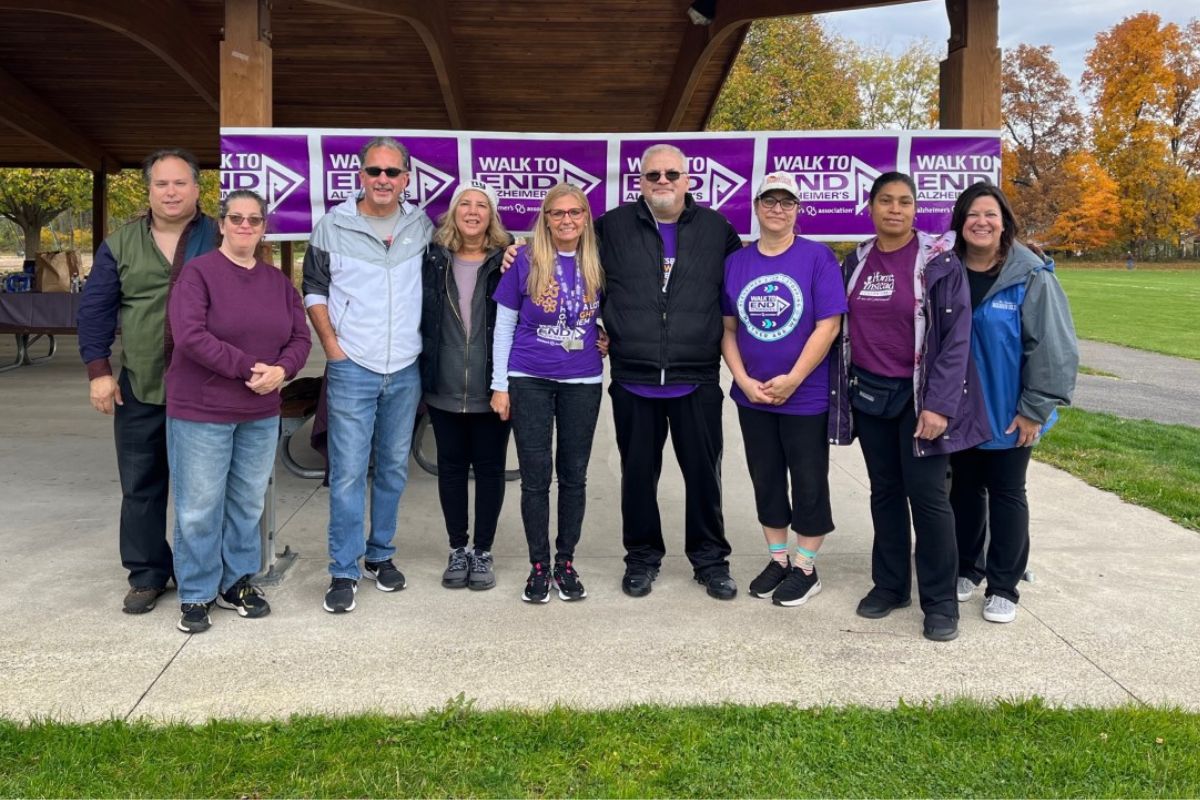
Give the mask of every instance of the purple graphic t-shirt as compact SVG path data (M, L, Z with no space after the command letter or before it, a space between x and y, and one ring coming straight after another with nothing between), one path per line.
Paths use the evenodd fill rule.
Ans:
M531 298L527 293L530 260L528 247L521 247L511 267L502 276L493 297L498 304L519 312L508 367L509 371L551 380L586 378L602 375L601 357L597 347L596 317L600 303L598 297L589 302L585 301L585 284L577 269L575 256L558 254L555 270L547 287L539 298ZM570 342L582 342L581 347Z
M877 375L900 378L913 376L915 361L915 308L914 269L919 253L919 241L915 234L908 243L897 250L885 253L876 246L872 248L850 293L848 325L853 363Z
M828 247L798 236L788 250L773 256L763 255L755 243L727 257L721 305L723 315L736 317L739 322L736 336L738 349L747 372L754 379L764 381L789 372L796 363L818 321L844 313L847 307L840 269L835 257ZM827 356L805 379L783 405L775 406L752 403L735 383L730 395L737 404L754 409L793 415L812 415L827 412L829 404Z
M650 399L665 399L683 397L698 388L696 384L655 385L647 384L633 384L624 382L620 385L633 394ZM663 257L661 287L663 292L667 291L677 252L677 223L668 223L658 222L658 229L663 242Z

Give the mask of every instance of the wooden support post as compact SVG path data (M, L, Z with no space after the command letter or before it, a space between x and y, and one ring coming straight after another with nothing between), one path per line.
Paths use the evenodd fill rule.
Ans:
M293 242L289 240L280 242L280 267L284 273L289 279L293 278L294 272L294 253Z
M1001 125L1001 82L1000 51L998 45L998 0L945 0L951 30L947 58L940 63L939 124L942 129L999 129Z
M107 159L102 159L99 168L92 173L92 249L93 255L97 252L107 234L107 176L111 165Z
M222 127L270 127L272 123L273 93L270 13L268 0L225 0L225 24L220 51L220 123ZM259 257L267 263L274 263L271 243L264 242L259 249Z

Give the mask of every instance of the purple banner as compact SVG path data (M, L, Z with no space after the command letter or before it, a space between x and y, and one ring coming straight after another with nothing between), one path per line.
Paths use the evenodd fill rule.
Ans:
M801 192L799 222L801 234L815 233L852 239L873 236L873 228L867 207L871 184L881 173L896 170L897 139L893 135L877 137L770 137L767 143L766 172L784 171L793 175Z
M959 194L972 184L983 181L999 184L1001 159L999 138L912 135L909 165L911 174L917 186L917 212L915 227L933 233L949 230L953 205Z
M752 178L754 162L754 139L715 134L709 139L627 139L621 141L619 155L620 204L635 201L640 193L641 156L650 145L661 142L679 147L688 159L689 191L697 203L718 211L725 215L741 235L748 235L751 228Z
M311 208L311 187L309 175L308 137L304 135L272 135L243 134L222 136L222 147L220 191L222 198L232 190L247 189L254 191L267 200L270 219L268 233L286 235L310 232L314 223Z
M440 137L403 137L402 142L409 151L411 168L405 199L423 209L434 220L447 210L454 186L458 185L458 141L455 136ZM324 213L348 198L357 194L361 188L359 177L360 164L359 151L375 134L365 135L325 135L320 137L321 167L324 179Z
M536 140L521 138L476 138L471 141L471 169L473 178L492 187L498 195L498 209L507 227L517 231L531 231L547 191L557 183L568 182L581 188L589 202L594 217L606 211L605 182L607 159L607 143L603 140L558 139L554 140Z

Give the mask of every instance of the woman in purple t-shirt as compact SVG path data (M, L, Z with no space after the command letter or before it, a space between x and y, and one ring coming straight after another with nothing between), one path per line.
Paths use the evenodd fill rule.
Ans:
M562 600L575 601L587 596L574 565L574 551L580 537L586 497L586 474L601 397L602 368L596 322L604 282L588 199L577 187L564 183L554 186L546 195L535 223L532 247L521 247L511 268L503 276L493 297L498 305L494 341L491 407L505 420L511 416L521 475L521 511L532 565L522 599L534 603L547 603L552 579ZM550 569L549 516L549 489L552 470L558 474L558 531L554 564ZM557 450L550 450L557 429Z
M949 452L979 444L983 431L971 407L973 370L969 370L971 309L967 285L950 236L937 239L914 229L917 191L912 178L905 174L891 171L877 178L869 193L869 210L877 234L848 256L842 268L849 295L846 334L838 359L838 411L830 420L831 436L839 441L851 409L870 480L873 528L872 575L874 586L856 608L860 617L881 618L911 604L911 556L910 513L916 536L915 565L926 638L943 642L957 637L958 607L956 596L957 559L955 534L946 481Z
M766 175L755 196L754 208L761 233L760 240L727 257L721 302L725 329L721 350L736 382L730 393L737 405L747 462L754 489L758 519L763 528L771 558L766 567L749 585L752 597L771 597L775 605L800 606L822 590L814 560L826 534L833 530L828 477L829 442L826 435L829 403L827 358L840 329L846 298L836 258L828 247L795 235L800 193L793 175L783 172ZM794 566L788 555L788 527L797 532Z
M167 313L175 348L166 374L168 459L175 505L174 566L182 613L178 627L186 633L200 633L210 626L208 611L213 602L244 617L263 617L271 610L259 589L250 582L261 566L260 520L278 439L281 384L304 367L312 344L301 297L285 274L255 257L266 227L266 202L252 191L236 190L222 202L219 225L222 239L218 249L187 262L170 293Z

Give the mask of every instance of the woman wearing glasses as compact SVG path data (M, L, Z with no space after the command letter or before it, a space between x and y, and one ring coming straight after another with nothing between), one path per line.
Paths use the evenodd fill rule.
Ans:
M728 257L721 303L724 320L723 355L735 381L730 393L736 404L757 508L770 556L767 566L749 585L752 597L771 597L775 605L799 606L822 591L814 561L826 534L833 530L828 479L829 350L840 329L847 303L837 261L830 248L795 235L800 194L794 177L786 172L766 175L755 197L754 208L761 233L760 239ZM795 561L788 558L788 527L796 532Z
M443 587L485 590L496 586L491 549L504 496L506 459L511 424L490 409L493 335L496 322L496 303L492 298L501 278L501 259L511 240L497 213L497 195L492 188L475 180L459 185L423 259L422 353L420 358L424 396L436 437L439 496L449 538L450 553L442 581ZM473 468L475 481L474 545L469 549L468 474Z
M199 633L210 628L209 610L213 602L244 617L263 617L271 610L259 589L250 583L261 562L259 521L277 445L281 384L303 368L310 350L310 335L300 295L285 275L254 255L266 228L266 203L250 190L232 191L221 205L219 225L222 240L218 249L185 264L167 302L169 327L174 346L166 376L168 456L175 503L174 566L183 613L177 627L186 633Z
M532 565L522 599L532 603L547 603L552 580L562 601L576 601L587 596L574 565L575 549L580 537L586 498L586 474L601 397L602 366L596 322L604 282L588 200L579 188L563 182L548 191L535 223L532 246L520 248L512 267L503 275L494 296L498 308L494 347L491 408L504 420L511 416L521 473L521 511ZM553 567L549 539L549 486L553 469L558 481L558 524ZM558 438L555 452L551 450L555 432Z
M888 171L877 178L870 189L868 207L877 236L859 245L842 263L848 295L847 325L835 362L836 408L831 408L830 437L834 444L849 444L854 434L859 438L869 478L873 526L872 575L874 586L857 606L857 615L875 620L910 605L913 554L911 530L915 530L915 565L925 638L944 642L958 637L958 606L955 589L958 565L954 524L946 482L949 453L975 446L988 438L977 377L970 361L971 307L967 282L953 247L953 235L937 238L914 229L917 190L910 175Z

